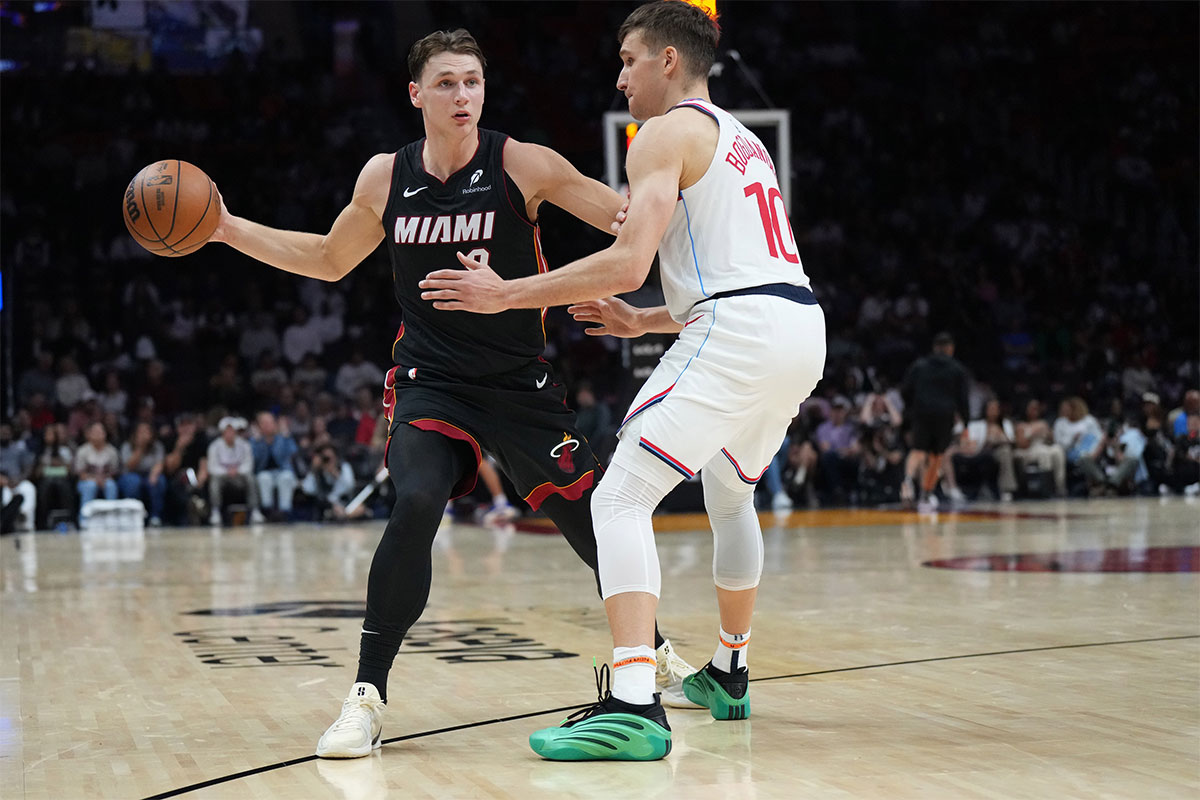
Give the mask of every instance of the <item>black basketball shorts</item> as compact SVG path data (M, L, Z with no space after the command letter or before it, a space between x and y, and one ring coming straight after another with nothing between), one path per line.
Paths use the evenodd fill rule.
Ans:
M577 431L575 414L566 404L566 391L547 362L538 360L521 369L464 383L425 368L392 367L385 380L384 404L390 421L389 436L402 423L468 443L475 455L476 468L463 475L452 491L452 498L470 494L476 484L478 463L485 453L491 455L534 511L553 493L575 501L599 480L602 469L584 436Z
M935 412L913 410L910 420L911 447L916 450L927 452L937 455L942 454L949 447L952 440L955 417L953 413Z

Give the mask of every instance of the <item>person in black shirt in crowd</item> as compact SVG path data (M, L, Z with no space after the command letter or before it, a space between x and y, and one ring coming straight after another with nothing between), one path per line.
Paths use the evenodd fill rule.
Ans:
M388 672L404 636L423 611L430 587L432 544L447 501L472 491L485 450L493 456L532 508L546 511L578 554L595 571L598 558L589 505L600 467L565 402L565 389L541 355L545 344L544 309L513 310L500 314L443 314L421 300L418 283L434 269L458 267L457 253L495 264L510 278L547 271L540 241L537 209L546 200L601 230L617 229L624 216L624 200L607 186L585 177L555 151L477 127L484 99L484 56L472 36L463 30L434 33L417 42L409 53L409 101L421 111L427 136L393 153L374 155L361 171L350 202L325 235L276 230L230 214L222 202L221 219L212 238L279 269L328 281L340 280L386 240L403 321L391 347L395 364L384 379L390 436L384 457L397 494L392 513L371 565L357 677L339 717L318 742L317 755L330 758L366 756L379 746ZM681 679L693 671L659 636L659 665L673 668L659 683L682 698Z
M163 472L167 480L167 490L165 510L166 522L176 525L197 525L204 519L204 500L208 478L207 465L207 450L209 442L196 416L190 413L183 413L175 420L174 435L166 441L166 453L163 463Z
M918 509L924 511L936 509L937 500L934 494L944 453L951 443L956 415L965 423L969 419L968 372L954 357L954 338L946 331L934 336L932 353L919 359L910 366L903 379L901 394L905 402L905 416L911 439L911 446L906 465L906 480L902 488L902 501L911 504L919 478Z

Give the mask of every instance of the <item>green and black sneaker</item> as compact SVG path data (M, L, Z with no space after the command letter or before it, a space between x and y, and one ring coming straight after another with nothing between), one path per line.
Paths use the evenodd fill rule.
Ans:
M633 705L612 696L609 687L609 668L606 664L596 671L598 702L567 717L559 726L535 731L530 737L530 747L543 758L556 761L613 760L632 761L652 761L664 758L671 750L671 733L659 695L655 693L653 704Z
M748 670L743 668L731 673L725 672L714 667L710 661L705 667L683 680L683 692L689 700L709 709L714 719L721 720L743 720L749 718L751 710L748 689Z

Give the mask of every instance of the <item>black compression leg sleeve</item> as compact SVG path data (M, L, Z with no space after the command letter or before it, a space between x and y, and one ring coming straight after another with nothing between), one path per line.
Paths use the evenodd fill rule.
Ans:
M386 702L387 696L387 676L404 636L423 611L429 596L432 563L431 550L445 507L454 486L467 471L475 469L474 456L467 444L402 423L393 434L388 449L388 466L396 497L390 518L373 557L367 584L366 609L356 681L374 684Z

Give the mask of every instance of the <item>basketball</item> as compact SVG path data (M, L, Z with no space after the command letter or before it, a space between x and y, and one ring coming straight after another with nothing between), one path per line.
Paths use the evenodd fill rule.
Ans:
M172 257L186 255L199 249L208 241L219 221L220 200L215 185L201 169L185 161L167 159L150 164L138 172L129 184L124 195L123 216L128 231L143 248L157 255Z

